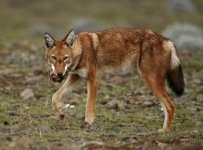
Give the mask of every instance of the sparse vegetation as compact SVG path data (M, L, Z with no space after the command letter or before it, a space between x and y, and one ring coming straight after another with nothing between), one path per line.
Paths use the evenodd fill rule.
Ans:
M84 83L71 94L63 96L64 103L69 103L75 105L75 109L64 109L66 116L64 120L60 120L52 109L51 104L51 95L58 89L59 85L54 85L49 82L43 56L44 56L42 37L36 36L29 34L28 29L39 22L49 25L55 29L52 33L57 33L57 30L67 31L66 27L76 18L81 17L86 17L93 18L99 24L106 26L129 26L148 27L160 32L168 24L175 21L180 17L183 22L188 21L203 27L202 16L203 10L199 9L203 4L200 0L194 0L198 10L197 14L187 14L181 13L177 15L168 12L162 6L164 1L158 0L155 4L148 0L140 1L126 1L126 3L119 1L104 1L100 2L87 0L79 2L75 1L61 1L53 2L45 0L39 3L34 1L17 0L20 3L11 3L12 0L0 1L0 27L2 29L0 40L0 105L0 149L4 150L13 149L96 149L102 148L111 149L144 149L143 146L147 149L177 149L182 148L186 145L193 146L203 146L203 83L203 51L183 51L179 52L184 71L186 84L186 90L184 95L178 99L170 91L170 94L176 106L175 116L172 125L172 131L163 135L156 132L162 125L164 116L158 101L156 99L145 86L136 72L122 77L117 75L114 76L110 75L102 77L99 86L97 101L95 122L93 127L89 129L81 128L84 118L86 95L86 86ZM27 88L32 89L34 95L34 99L24 99L20 94ZM115 101L114 107L110 108L105 106L111 101ZM58 14L54 11L61 10ZM89 143L91 140L96 142Z

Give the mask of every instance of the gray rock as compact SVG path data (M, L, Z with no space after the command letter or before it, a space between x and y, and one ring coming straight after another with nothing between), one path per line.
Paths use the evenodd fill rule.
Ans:
M36 98L33 92L33 90L28 88L29 89L25 89L20 95L24 100L36 100Z
M47 70L44 66L39 65L35 66L37 65L33 66L33 71L35 75L39 75L42 74L47 75L48 72L48 68Z
M142 107L149 107L154 106L154 102L152 101L145 101L142 103Z
M147 130L145 126L144 128L144 125L136 125L134 129L135 132L138 133L142 132L146 130Z
M117 106L119 110L124 110L126 108L127 104L124 100L120 100L117 102Z
M148 101L149 99L150 98L144 95L141 95L137 97L138 100L142 102L144 101Z
M32 85L37 83L42 77L43 76L36 76L34 77L30 77L26 78L25 83L26 84Z
M76 33L82 32L87 31L85 32L95 31L99 29L99 28L93 21L89 19L84 18L82 19L81 19L75 22L70 26L73 27Z
M42 132L46 132L50 131L48 127L42 125L37 128Z
M175 12L173 11L180 12L180 11L185 12L194 13L196 10L196 8L190 0L166 0L166 6L168 9L170 11Z
M188 103L189 100L190 102L192 98L191 97L187 95L183 95L183 96L175 98L174 101L175 105L183 105Z
M149 142L147 141L143 143L141 150L148 150L153 148L155 146L151 145L153 144Z
M8 56L6 57L6 61L9 63L27 63L31 61L33 61L33 62L37 60L37 57L35 55L31 55L27 53L21 52L22 53L18 52L13 52Z
M184 150L202 150L203 147L200 145L190 144L187 140L187 144L185 141L183 142L179 145L179 149Z
M81 145L81 148L84 149L93 149L91 150L95 149L102 148L100 149L104 148L105 144L103 142L97 141L93 141L89 142L86 142Z
M199 102L203 102L203 94L201 94L197 96L196 100Z
M158 147L162 149L166 149L168 145L167 143L164 143L160 141L156 141Z
M118 105L117 106L117 101L115 100L111 100L113 101L110 101L106 104L104 106L105 108L112 109L117 109Z
M194 25L190 24L179 24L178 23L170 25L161 33L165 36L173 41L178 49L183 50L202 50L203 44L203 30L200 28Z
M197 121L196 120L195 125L201 127L199 126L203 127L203 121Z
M70 102L70 105L79 106L80 105L80 101L75 99L71 99L73 100L70 100L69 104Z
M44 36L42 35L46 32L51 32L52 31L51 27L48 26L43 24L39 24L41 25L36 25L31 27L28 29L28 33L33 34L31 35Z

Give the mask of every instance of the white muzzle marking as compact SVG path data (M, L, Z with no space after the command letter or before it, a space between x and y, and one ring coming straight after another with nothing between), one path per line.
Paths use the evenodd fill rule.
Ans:
M63 76L64 76L67 71L67 69L72 65L70 64L66 64L64 69Z
M49 64L51 65L50 70L51 75L52 74L56 74L55 71L55 66L53 64Z

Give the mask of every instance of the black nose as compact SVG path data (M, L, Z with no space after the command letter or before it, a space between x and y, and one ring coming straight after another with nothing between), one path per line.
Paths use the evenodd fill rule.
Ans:
M57 75L58 77L62 77L63 76L63 72L58 72Z

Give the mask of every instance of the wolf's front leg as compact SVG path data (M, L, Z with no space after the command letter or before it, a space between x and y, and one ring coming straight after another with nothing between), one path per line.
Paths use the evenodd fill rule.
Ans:
M63 106L61 102L61 99L64 93L69 93L78 85L81 80L81 77L79 75L75 74L70 74L68 77L68 78L65 82L60 89L55 92L52 97L52 105L54 109L55 110L59 113L59 117L62 118L64 118L64 113L62 112L62 108Z
M87 90L88 92L86 106L85 121L86 122L91 125L94 119L94 112L96 100L97 91L97 87L98 79L96 73L93 73L93 75L89 75L87 82Z

